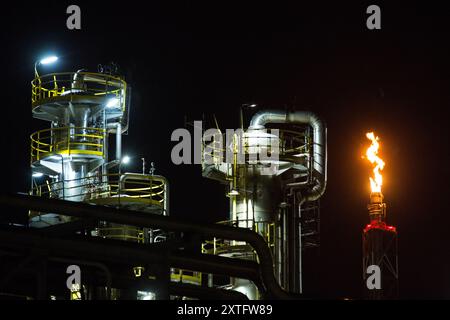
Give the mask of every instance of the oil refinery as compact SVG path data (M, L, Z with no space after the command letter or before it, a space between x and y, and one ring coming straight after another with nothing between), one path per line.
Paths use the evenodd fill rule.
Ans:
M129 120L132 89L114 65L99 66L95 73L81 69L73 72L38 74L38 66L56 62L58 57L48 57L35 64L35 76L31 83L31 114L44 127L30 135L31 186L28 194L1 195L2 204L28 211L26 223L10 222L0 233L3 261L2 270L8 275L0 285L2 296L29 299L77 300L246 299L301 299L303 292L303 253L320 245L320 199L327 190L327 129L324 119L309 111L293 111L278 109L261 109L254 111L248 124L244 123L243 110L240 115L240 128L233 130L201 130L201 176L223 184L223 195L229 202L228 219L212 224L197 224L172 218L170 214L170 192L168 179L155 173L154 163L149 168L142 157L142 172L127 172L126 166L130 158L122 153L122 138L133 124ZM386 208L381 191L383 162L378 156L379 142L373 133L367 133L372 144L367 150L367 158L374 166L374 178L370 178L372 190L368 207L370 221L363 233L363 283L367 283L367 299L397 298L398 271L396 228L385 224ZM381 284L370 290L368 269L375 266L381 270Z
M202 176L224 183L224 194L230 201L229 219L214 225L193 225L170 218L169 182L165 177L154 174L154 168L146 168L144 158L142 172L126 172L124 168L128 159L122 155L122 138L129 128L131 86L109 66L100 66L97 73L79 71L38 75L38 65L55 62L57 57L49 57L35 64L35 77L31 84L31 104L33 117L48 125L30 135L31 188L28 195L2 196L2 202L30 210L25 225L10 223L10 229L2 231L3 245L14 251L4 251L13 265L19 251L25 255L28 250L46 251L45 256L33 257L42 268L35 268L39 289L34 297L29 288L3 283L2 294L43 299L65 299L69 290L71 299L189 299L209 296L244 299L292 298L302 293L302 252L309 247L318 246L319 222L319 199L325 192L327 180L327 160L326 127L324 121L311 112L303 111L262 110L254 114L242 135L234 134L231 144L222 148L222 140L202 141ZM65 289L65 281L58 287L50 276L68 264L82 271L83 281ZM22 235L19 241L7 236L11 232ZM264 158L258 156L263 152L278 157ZM223 157L228 149L233 150L232 157ZM214 153L213 158L208 158L208 150ZM266 127L278 134L267 133Z
M188 1L170 4L156 1L115 4L100 1L72 3L45 0L38 3L7 2L3 5L0 22L2 45L2 122L0 204L0 300L63 301L77 307L96 301L109 301L102 317L126 300L145 306L144 316L159 314L180 319L227 318L285 318L302 316L309 304L313 315L322 312L321 304L368 305L358 316L377 309L380 300L450 300L450 258L446 236L450 220L447 198L449 177L448 126L450 98L450 47L445 40L450 26L445 5L384 4L304 2L280 5L276 3L237 4ZM52 306L44 311L65 317L69 308L58 314ZM126 315L138 315L133 306ZM79 309L74 314L88 316Z

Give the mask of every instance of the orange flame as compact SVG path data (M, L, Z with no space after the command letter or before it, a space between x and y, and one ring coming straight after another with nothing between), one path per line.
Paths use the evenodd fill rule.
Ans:
M372 132L368 132L370 133L366 133L366 136L372 143L366 152L367 159L376 166L373 169L374 177L370 177L371 192L377 192L381 193L382 180L382 176L380 172L384 168L385 164L383 160L378 156L379 146L380 146L378 140L380 139Z

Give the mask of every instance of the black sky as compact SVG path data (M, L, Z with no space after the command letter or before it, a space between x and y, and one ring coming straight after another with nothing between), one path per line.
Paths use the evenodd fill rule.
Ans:
M82 11L82 31L71 31L66 28L66 7L72 3L61 1L46 1L35 4L12 3L1 8L2 78L2 192L27 191L29 186L29 134L48 125L31 117L30 88L34 61L51 51L61 56L58 64L45 71L73 71L80 68L96 71L98 63L118 62L133 89L129 135L124 138L124 152L139 158L143 156L156 163L157 173L168 177L172 187L172 215L194 220L214 222L226 217L227 203L222 186L202 178L200 166L174 166L170 160L170 135L173 130L184 126L184 119L197 120L215 114L222 128L238 127L238 111L241 104L251 102L274 108L294 107L300 110L311 110L321 115L328 125L329 181L326 193L322 201L321 250L307 256L305 272L305 292L324 297L359 297L361 293L361 230L368 221L367 209L369 165L360 158L366 145L365 132L373 129L382 139L382 156L386 161L384 193L387 204L388 221L397 226L399 234L400 288L402 298L450 298L450 266L448 228L450 220L447 202L449 173L448 124L450 93L449 61L450 57L449 30L445 7L427 2L420 5L407 2L380 6L382 11L382 30L370 31L365 27L367 3L352 4L282 5L235 5L225 2L214 4L184 2L161 5L153 1L140 1L117 4L78 2ZM134 171L141 169L136 159Z

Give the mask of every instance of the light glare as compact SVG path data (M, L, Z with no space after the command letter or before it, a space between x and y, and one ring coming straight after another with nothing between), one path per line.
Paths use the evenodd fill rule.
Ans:
M130 161L130 157L128 156L124 156L122 159L122 164L128 164Z
M106 105L107 109L108 108L118 107L119 103L119 99L117 98L112 98L110 99L109 99Z
M53 63L57 61L58 59L58 57L54 56L48 56L50 57L43 58L40 62L40 64L44 65Z

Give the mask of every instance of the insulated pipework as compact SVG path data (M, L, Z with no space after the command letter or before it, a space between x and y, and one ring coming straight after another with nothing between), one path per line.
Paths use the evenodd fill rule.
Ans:
M203 163L203 176L229 184L227 195L230 199L230 214L228 223L236 227L252 229L263 237L271 249L275 259L275 272L280 284L287 290L301 292L301 270L302 232L301 223L303 206L315 202L325 193L327 178L327 162L326 129L324 122L314 113L306 111L288 112L280 110L262 110L252 117L247 130L243 133L238 144L242 147L245 161L237 163L235 155L233 163L226 162L210 164ZM250 282L240 279L231 279L231 288L246 294L251 299L261 298L256 287ZM221 251L221 255L239 257L243 259L253 259L252 250L245 251L245 243L233 242L227 245L228 250ZM261 157L261 153L265 153L271 157ZM274 152L274 146L279 149ZM278 157L272 156L278 153Z

